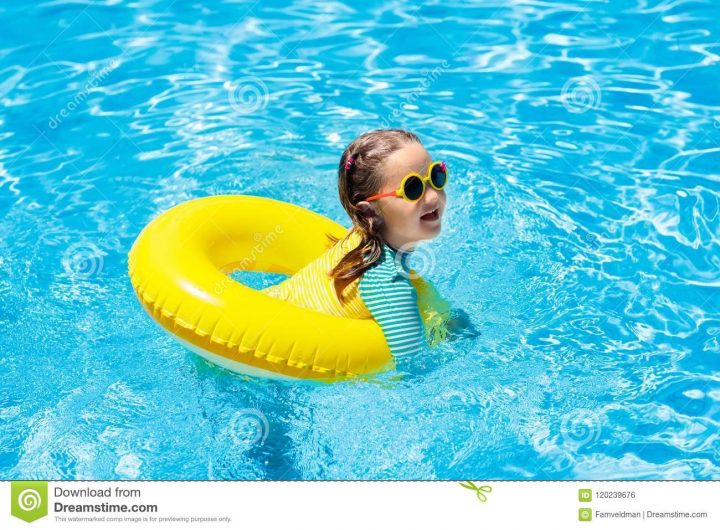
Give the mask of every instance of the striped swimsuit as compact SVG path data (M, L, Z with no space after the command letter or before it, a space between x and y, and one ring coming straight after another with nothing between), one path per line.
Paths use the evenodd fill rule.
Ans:
M388 245L384 244L381 258L365 271L363 275L347 286L343 293L346 299L343 303L337 298L333 280L329 273L346 253L360 245L361 236L351 229L346 236L313 261L306 265L285 281L262 290L267 294L304 308L344 318L374 319L381 328L392 354L396 356L402 356L418 352L422 348L424 338L433 345L445 337L444 323L449 313L449 304L443 300L429 283L416 275L411 275L397 257L397 252Z
M396 357L418 352L423 337L423 325L418 308L417 294L409 278L409 272L400 261L396 250L385 243L381 258L366 271L359 282L359 292L372 316L382 329L391 351Z

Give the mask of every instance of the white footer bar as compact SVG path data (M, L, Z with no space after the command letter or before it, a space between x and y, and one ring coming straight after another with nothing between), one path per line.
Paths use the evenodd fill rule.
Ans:
M364 529L373 528L487 528L488 524L500 528L530 528L577 529L601 527L669 529L684 528L720 528L720 482L652 482L636 481L542 482L538 481L508 482L474 480L470 482L145 482L120 481L100 482L0 482L0 498L4 499L0 522L0 528L9 529L46 528L201 528L205 529L260 528Z

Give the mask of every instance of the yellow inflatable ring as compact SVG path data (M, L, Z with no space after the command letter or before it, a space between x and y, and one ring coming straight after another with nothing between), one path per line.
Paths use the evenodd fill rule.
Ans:
M271 272L291 275L325 251L329 244L326 232L341 238L348 230L324 216L294 205L270 199L250 196L215 196L194 200L175 206L149 223L137 238L129 254L129 271L131 282L142 305L155 320L183 344L206 359L235 372L277 378L335 380L394 369L393 358L378 324L373 320L340 318L301 308L258 291L233 280L228 274L235 270Z

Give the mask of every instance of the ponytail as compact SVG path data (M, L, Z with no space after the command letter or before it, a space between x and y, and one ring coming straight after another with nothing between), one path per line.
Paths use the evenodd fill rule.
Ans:
M369 233L358 227L354 227L344 239L346 239L354 232L359 232L361 235L361 240L358 246L346 253L334 268L328 274L334 278L334 285L337 297L342 303L346 302L344 291L349 285L359 278L381 258L383 250L384 241L379 234ZM330 239L337 243L339 240L328 234Z

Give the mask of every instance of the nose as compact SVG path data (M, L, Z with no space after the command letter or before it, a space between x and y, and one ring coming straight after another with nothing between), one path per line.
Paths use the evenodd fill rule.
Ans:
M442 199L441 192L432 187L433 186L428 185L426 189L425 194L423 198L423 202L425 206L434 208L437 207Z

